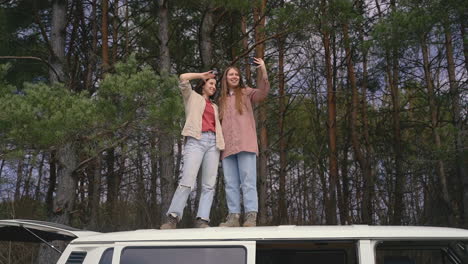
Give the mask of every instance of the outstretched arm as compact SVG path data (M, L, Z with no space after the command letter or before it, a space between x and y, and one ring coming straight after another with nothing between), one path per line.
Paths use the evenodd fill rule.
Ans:
M257 84L257 89L251 89L251 94L250 92L249 96L252 102L256 103L261 101L265 99L266 98L268 94L270 89L270 85L268 80L268 76L265 63L262 59L258 58L254 58L254 62L258 64L257 68L260 68L260 73L261 78Z
M188 81L196 79L201 79L205 80L215 78L215 75L211 72L213 71L207 71L209 72L197 73L185 73L180 75L179 77L180 81Z

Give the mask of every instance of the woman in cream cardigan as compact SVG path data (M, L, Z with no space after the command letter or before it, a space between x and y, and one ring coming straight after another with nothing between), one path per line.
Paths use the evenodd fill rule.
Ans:
M184 162L182 176L175 192L169 209L167 213L167 220L161 227L161 229L174 229L183 216L183 211L189 196L196 182L196 179L200 166L202 167L202 187L198 210L196 219L195 226L200 228L209 227L209 217L215 189L220 153L224 148L224 141L218 113L218 107L212 102L212 98L216 91L216 79L212 71L201 73L185 73L180 75L179 86L181 90L184 102L186 118L185 124L181 134L187 138L185 145L184 154L183 158ZM195 90L191 89L190 80L198 79L202 80Z

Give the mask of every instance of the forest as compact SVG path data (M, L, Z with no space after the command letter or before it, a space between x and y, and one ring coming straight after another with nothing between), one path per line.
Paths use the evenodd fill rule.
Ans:
M255 88L259 74L247 61L252 57L264 58L271 87L269 98L255 108L259 146L258 166L259 225L345 225L358 224L381 225L420 225L468 227L468 153L465 143L467 138L468 66L468 4L465 0L74 0L0 0L0 219L22 218L49 221L84 229L105 232L159 227L163 221L183 166L184 139L181 133L185 118L181 94L177 86L179 73L215 70L221 72L230 65L240 66L245 84ZM227 214L222 170L220 165L215 197L211 213L211 225L218 225ZM182 227L193 227L199 193L195 187L186 207ZM0 263L26 263L37 251L16 255L8 262L7 244L0 243Z

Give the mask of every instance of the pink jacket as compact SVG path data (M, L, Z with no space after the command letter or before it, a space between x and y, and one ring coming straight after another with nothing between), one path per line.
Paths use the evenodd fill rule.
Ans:
M235 96L233 95L228 97L226 101L226 107L221 125L224 137L225 147L224 151L222 152L221 159L226 157L243 151L256 153L258 156L258 147L255 121L253 113L253 108L252 103L257 103L263 101L267 96L270 89L270 85L268 79L263 79L258 85L257 89L247 87L243 89L243 115L239 114L235 106Z

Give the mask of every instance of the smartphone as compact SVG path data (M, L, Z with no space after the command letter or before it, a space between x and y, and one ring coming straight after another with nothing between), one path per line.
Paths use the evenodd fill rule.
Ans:
M254 59L254 57L250 57L249 60L249 64L253 66L257 66L260 65L256 63Z

